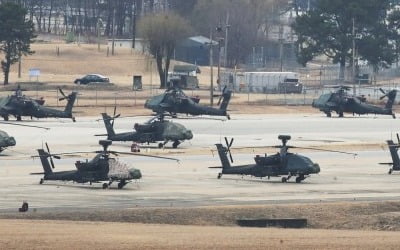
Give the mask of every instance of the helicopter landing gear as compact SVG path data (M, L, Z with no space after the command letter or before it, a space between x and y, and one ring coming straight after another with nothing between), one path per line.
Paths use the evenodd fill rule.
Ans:
M163 143L159 143L158 146L158 148L161 148L165 145Z
M172 148L177 148L180 143L179 141L174 141L172 145L174 147Z
M388 174L392 174L393 170L392 168L390 169L389 170Z
M344 116L343 112L339 112L339 117L341 118L345 117Z
M76 122L76 121L75 117L72 117L72 121L75 122Z
M22 119L20 115L19 115L15 118L18 118L15 120L19 121L23 120Z
M325 112L325 113L327 117L331 117L331 112Z
M125 180L121 180L118 184L118 189L121 189L127 184Z
M106 183L103 183L102 188L104 189L106 189L110 186Z
M301 183L301 180L302 182L305 178L305 176L303 175L299 175L301 176L296 177L296 183Z
M393 112L392 115L393 119L396 119L396 116Z
M4 120L4 121L8 121L9 119L8 115L3 115L5 116L2 116Z
M41 178L39 184L43 184L44 180L45 179Z
M222 173L218 173L217 179L218 178L219 180L222 176Z

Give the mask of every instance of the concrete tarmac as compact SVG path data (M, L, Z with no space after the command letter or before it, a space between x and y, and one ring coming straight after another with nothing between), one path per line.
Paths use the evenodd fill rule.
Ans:
M276 145L280 143L276 137L280 134L292 134L290 145L304 146L345 145L381 144L395 135L398 121L389 117L377 116L350 117L342 119L325 117L321 114L299 114L295 115L234 115L231 121L220 121L208 119L183 119L175 120L193 131L194 137L193 141L181 143L180 148L202 149L206 154L183 154L178 150L153 148L141 150L151 153L163 153L181 159L179 164L172 161L139 157L124 157L120 159L142 170L143 179L129 184L122 190L118 190L115 183L111 189L103 190L100 184L80 184L57 182L48 182L39 186L40 175L29 175L33 172L42 172L40 161L28 158L47 141L53 153L76 151L99 150L98 139L94 134L103 134L105 130L101 121L96 121L97 117L78 117L76 123L66 120L58 120L50 119L26 121L25 124L51 127L48 131L37 129L0 124L1 128L16 138L17 146L2 153L0 159L0 211L15 210L25 199L33 209L65 209L108 208L192 206L283 203L294 202L319 202L339 200L383 200L398 199L400 195L399 174L387 175L388 168L377 163L391 161L387 148L376 148L372 150L358 152L358 157L334 153L306 151L300 152L321 165L321 173L308 178L302 184L296 184L293 179L288 183L281 183L280 178L265 179L236 176L227 176L217 179L218 169L211 169L207 167L220 165L219 158L211 153L215 143L222 141L224 136L235 137L234 147ZM116 130L122 132L131 130L134 122L147 121L148 117L118 119L115 123ZM234 164L253 163L255 154L275 153L274 148L266 152L255 149L253 154L234 154ZM75 169L74 162L85 158L77 156L56 161L56 171ZM114 143L110 149L120 151L128 151L131 143Z

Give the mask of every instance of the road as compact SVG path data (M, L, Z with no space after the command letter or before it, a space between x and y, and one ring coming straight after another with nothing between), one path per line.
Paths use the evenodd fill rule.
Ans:
M142 170L143 179L129 184L122 190L114 189L102 190L100 184L86 185L69 183L49 182L42 185L38 184L40 176L28 174L42 171L39 160L26 157L35 154L35 148L40 148L44 142L48 142L53 153L60 152L95 150L100 148L94 135L104 133L102 122L95 117L79 118L77 122L51 120L27 121L26 124L50 127L49 131L0 124L1 128L16 137L17 144L15 148L3 152L0 158L0 211L14 210L25 200L29 202L30 206L37 209L64 209L109 208L191 206L304 202L343 200L367 200L398 199L400 195L399 175L387 175L387 166L379 166L378 162L387 162L391 160L386 148L376 148L363 150L356 148L357 157L334 153L306 151L300 152L321 165L321 173L307 179L301 184L280 182L280 178L263 179L237 176L224 176L217 181L218 169L208 169L220 164L218 157L212 154L213 144L222 140L223 136L235 137L235 147L275 145L279 143L277 139L278 134L292 134L291 145L308 146L338 146L349 145L382 144L396 132L398 121L387 117L377 117L371 116L341 119L337 118L328 118L315 114L298 114L289 116L283 115L236 115L229 121L221 121L206 119L189 119L175 120L193 130L194 140L180 144L181 149L158 149L154 148L142 149L143 152L165 154L181 159L179 164L172 161L138 157L125 157L121 159ZM234 153L234 164L252 163L255 154L275 153L274 148L266 152L254 148L254 153ZM60 171L74 169L74 162L83 158L77 156L56 161L56 170ZM126 118L115 121L115 128L121 132L130 130L133 126L133 118ZM116 143L110 147L114 150L127 151L130 147L129 143ZM139 122L146 121L146 116L134 119Z

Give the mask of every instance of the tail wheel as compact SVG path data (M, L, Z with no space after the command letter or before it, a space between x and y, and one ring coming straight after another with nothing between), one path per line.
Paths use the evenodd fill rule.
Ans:
M217 177L219 180L222 176L222 173L219 173Z
M388 173L388 174L392 174L393 170L394 169L390 169Z
M41 179L40 180L39 184L43 184L44 181L43 178Z

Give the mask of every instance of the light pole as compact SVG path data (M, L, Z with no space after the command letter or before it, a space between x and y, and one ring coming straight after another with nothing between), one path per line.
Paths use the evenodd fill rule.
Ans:
M213 46L213 32L211 28L210 33L210 41L208 45L209 45L209 56L210 72L211 70L210 77L210 105L213 106L213 87L214 89L213 82Z

